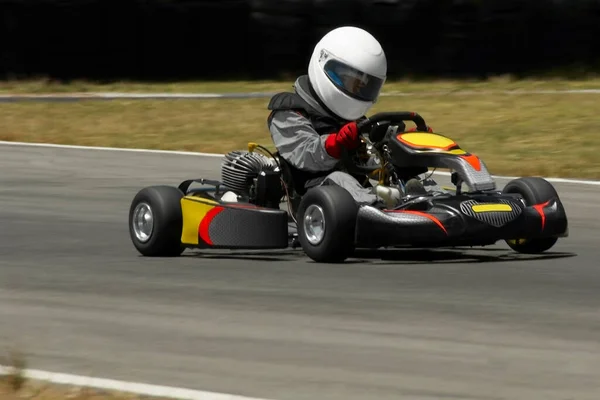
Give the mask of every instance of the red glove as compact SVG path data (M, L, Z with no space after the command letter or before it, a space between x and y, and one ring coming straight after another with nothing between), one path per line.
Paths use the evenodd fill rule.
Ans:
M330 134L327 138L324 145L328 154L337 159L341 157L342 147L351 150L357 148L360 142L359 139L359 134L356 122L352 122L345 125L336 133Z
M409 129L405 132L416 132L417 130L417 128L415 127L413 127ZM429 126L427 126L427 132L432 133L433 131L433 129Z

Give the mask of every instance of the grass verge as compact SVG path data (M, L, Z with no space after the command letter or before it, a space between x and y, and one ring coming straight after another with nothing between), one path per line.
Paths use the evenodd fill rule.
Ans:
M19 353L11 352L8 356L0 359L0 364L13 370L9 373L4 375L0 374L0 400L53 400L60 399L83 400L139 400L143 398L158 400L164 400L159 397L140 396L136 394L85 387L66 385L61 385L35 380L27 379L25 375L26 362L24 357Z
M492 173L508 175L535 175L589 178L600 178L600 118L598 114L599 94L514 94L486 93L490 91L547 89L600 88L600 80L570 81L513 81L509 79L498 79L488 82L391 83L385 86L387 92L399 91L412 92L413 96L383 97L372 111L407 110L418 111L437 132L454 138L467 150L477 154L485 160ZM4 103L0 115L0 140L86 145L181 150L223 153L234 149L245 148L248 141L258 141L267 145L271 144L266 124L268 98L257 99L88 101L73 103ZM35 82L17 84L8 82L0 85L0 91L20 93L74 91L155 91L186 92L203 91L218 92L291 90L291 82L191 83L155 85L121 83L103 86L80 82L64 86ZM475 95L461 95L464 90L477 91ZM441 90L445 94L431 94Z
M19 389L14 389L11 385L6 383L0 377L0 400L55 400L59 399L82 400L138 400L143 399L163 400L163 398L157 397L141 396L134 393L129 393L95 389L95 388L80 387L64 385L57 385L45 382L30 380L26 380Z
M107 391L84 387L76 387L64 385L56 385L38 381L26 381L21 389L15 390L9 385L3 384L0 379L0 400L56 400L60 399L81 400L133 400L150 399L150 396L142 396L132 393L126 393ZM151 397L155 400L164 400L159 397Z

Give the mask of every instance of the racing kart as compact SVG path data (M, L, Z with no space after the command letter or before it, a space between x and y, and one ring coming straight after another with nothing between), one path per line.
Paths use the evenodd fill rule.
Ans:
M547 180L539 177L525 177L512 180L502 190L498 189L484 162L477 156L464 150L452 139L429 131L425 120L415 112L383 112L360 121L361 145L356 151L344 153L339 167L352 175L366 177L364 186L374 185L389 205L381 207L356 203L348 191L336 185L318 185L306 190L295 185L292 167L279 155L256 143L249 143L248 150L235 150L225 155L221 165L221 180L189 179L176 186L152 186L141 189L132 200L129 212L129 232L134 246L143 256L178 256L187 248L212 249L280 249L300 246L307 256L318 262L343 262L358 248L487 246L503 240L515 251L522 253L541 253L553 247L559 238L568 236L568 224L565 210L555 189ZM431 168L450 169L452 187L441 190L408 190L410 186ZM404 130L407 120L417 125L414 131Z

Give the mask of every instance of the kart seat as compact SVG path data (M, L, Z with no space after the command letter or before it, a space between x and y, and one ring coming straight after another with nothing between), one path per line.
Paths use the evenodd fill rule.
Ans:
M289 198L292 204L293 212L295 213L301 198L301 195L305 193L306 189L294 178L294 174L295 168L291 165L281 156L279 152L275 152L274 154L277 158L281 167L281 176L283 181L287 188Z
M294 179L292 171L292 166L281 156L279 152L275 152L274 154L277 158L281 167L281 174L282 178L288 189L288 191L293 190L294 192L298 192Z

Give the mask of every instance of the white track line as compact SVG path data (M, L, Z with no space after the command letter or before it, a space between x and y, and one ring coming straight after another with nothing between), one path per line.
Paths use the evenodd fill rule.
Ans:
M600 186L600 181L590 180L571 179L555 177L543 177L548 181L554 183L580 184L587 185L596 186ZM496 179L510 180L520 178L515 176L506 176L492 175L493 178ZM434 174L446 176L450 176L450 172L440 171L435 171Z
M525 90L521 89L509 90L464 90L456 89L458 90L436 91L408 92L399 92L395 91L391 92L383 92L380 96L387 97L416 96L429 96L450 95L465 96L488 95L498 94L511 95L547 94L600 94L600 89L581 89L549 90L545 90L541 89L537 90Z
M180 151L151 149L135 148L102 147L71 145L67 145L44 143L16 142L6 141L0 141L0 145L12 146L41 147L66 149L89 150L102 151L125 152L153 153L162 154L182 155L208 157L223 157L223 154Z
M27 100L53 101L68 100L86 100L101 99L105 100L130 99L235 99L264 98L271 97L276 92L250 92L228 93L177 93L155 92L85 92L81 93L43 93L31 94L25 93L21 94L17 93L0 94L0 100L8 101ZM405 92L394 91L388 92L384 92L380 95L384 97L427 96L449 95L468 96L487 95L496 94L517 95L540 94L591 94L595 95L600 94L600 89L586 88L588 89L535 89L527 90L523 89L505 90L449 90L427 91Z
M30 369L22 370L22 375L28 379L44 381L55 384L68 385L78 387L85 387L98 389L132 393L139 395L187 400L268 400L270 399L248 397L230 394L205 391L200 391L183 388L153 385L141 383L122 381L52 372ZM7 375L12 373L12 369L8 367L0 366L0 375Z
M43 143L17 142L4 141L0 141L0 145L12 146L41 147L67 149L90 150L104 151L150 153L165 154L193 156L219 158L225 156L222 154L196 152L186 151L159 150L138 148L96 147L92 146L66 145ZM550 182L557 183L578 184L596 186L600 186L600 181L595 180L572 179L556 177L544 177ZM502 179L509 180L519 178L512 176L507 176L493 175L493 179ZM435 171L434 174L445 176L450 176L450 173L442 171Z
M272 96L277 92L251 92L229 93L160 93L162 92L150 93L122 92L87 92L85 93L53 93L21 94L16 93L6 94L0 94L0 100L88 100L99 99L108 100L131 99L230 99L239 98L244 99L268 97Z

